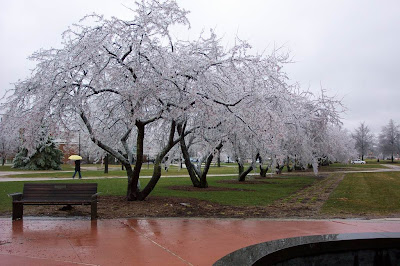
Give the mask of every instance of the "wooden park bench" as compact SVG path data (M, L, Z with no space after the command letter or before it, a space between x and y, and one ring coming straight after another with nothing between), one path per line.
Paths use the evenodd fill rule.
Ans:
M23 193L17 193L9 194L12 198L12 220L23 219L23 205L91 205L91 219L93 220L97 218L97 194L97 183L33 183L24 183Z

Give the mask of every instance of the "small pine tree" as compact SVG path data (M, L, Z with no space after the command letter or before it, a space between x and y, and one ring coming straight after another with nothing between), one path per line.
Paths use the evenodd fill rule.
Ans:
M28 151L23 147L14 159L13 164L13 168L16 168L30 170L47 170L51 169L56 170L61 170L62 159L63 155L62 151L58 149L52 139L48 138L47 142L40 145L36 148L36 151L31 157L27 158Z
M20 148L18 152L14 158L13 160L13 164L12 168L24 169L26 165L27 165L29 161L29 157L27 156L28 152L29 151L25 148Z

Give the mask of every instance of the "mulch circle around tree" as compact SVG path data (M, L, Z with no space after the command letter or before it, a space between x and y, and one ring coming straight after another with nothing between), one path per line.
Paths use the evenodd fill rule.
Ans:
M247 180L243 182L241 182L237 180L220 180L216 182L218 183L229 184L239 184L243 185L260 184L277 184L277 182L266 181L258 180Z
M144 201L127 201L125 196L98 196L98 215L99 219L127 218L143 218L180 217L185 218L192 217L215 218L348 218L352 217L373 218L379 218L379 216L360 214L352 214L340 213L333 215L322 215L314 211L312 205L308 205L278 202L268 206L229 206L208 201L189 198L150 196ZM67 217L71 218L76 217L85 217L85 219L90 219L90 206L74 206L69 210L61 210L60 206L24 206L24 216ZM11 211L0 213L0 217L11 217ZM393 217L399 217L399 213L391 215Z
M221 187L216 187L212 186L207 188L200 188L192 186L168 186L167 188L172 190L189 191L255 191L253 190L237 188Z

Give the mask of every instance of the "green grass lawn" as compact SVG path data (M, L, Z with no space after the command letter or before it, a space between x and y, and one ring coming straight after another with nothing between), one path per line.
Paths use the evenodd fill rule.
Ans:
M259 184L235 184L217 183L220 180L232 179L232 177L212 177L208 178L209 186L229 187L249 190L251 191L196 191L192 192L184 191L180 191L168 189L169 186L190 186L191 182L188 177L168 178L162 178L149 196L163 196L190 197L228 205L245 205L262 206L267 205L278 199L287 197L298 190L313 183L315 179L311 177L303 177L290 177L267 179L271 183ZM126 179L110 179L88 180L82 180L54 181L52 182L95 182L99 185L98 190L104 195L126 195L127 183ZM6 195L15 192L22 192L23 182L0 182L0 213L11 211L11 199ZM146 185L149 179L141 179L142 186Z
M392 164L392 161L390 160L384 160L380 159L378 163L377 160L378 159L365 159L366 163L369 164ZM395 164L400 163L400 161L396 160L395 159L393 163Z
M4 166L0 166L0 171L13 171L24 172L24 174L15 174L7 176L9 177L71 177L74 170L74 164L62 164L62 171L55 171L51 170L43 171L35 171L15 169L8 165ZM125 170L121 170L121 165L110 165L108 174L104 174L104 168L99 164L86 164L82 166L82 173L83 177L96 177L119 176L126 176ZM328 171L349 170L359 170L375 168L386 168L385 166L375 161L371 161L363 165L357 165L336 163L326 166L321 167L320 170L324 172ZM237 163L223 163L220 168L213 164L210 168L209 174L238 174ZM173 165L166 171L162 168L162 176L172 176L187 175L186 169L179 169L177 166ZM153 165L143 164L141 172L141 176L151 176L153 169L152 170ZM250 172L253 174L259 172L259 168ZM286 166L285 166L282 172L286 174L287 170ZM269 173L275 169L269 169ZM249 167L248 163L245 167ZM91 168L89 170L84 168Z
M371 163L367 162L366 164L351 164L335 163L328 166L328 168L334 168L332 169L339 168L357 168L357 170L363 169L374 168L388 168L383 165L384 164L376 163L376 161Z
M348 214L360 214L383 215L393 213L400 213L400 172L385 172L381 173L356 173L346 174L345 178L331 195L329 199L324 205L321 212L328 214L337 214L341 213Z
M9 175L9 177L71 177L74 171L74 167L69 165L63 165L61 171L48 170L44 171L32 171L26 170L14 169L9 166L3 166L0 171L12 171L25 172L22 174L17 174ZM83 177L96 177L119 176L126 176L126 170L121 170L121 166L113 165L109 167L109 173L107 174L104 173L104 168L101 168L100 165L82 165L81 173ZM236 167L226 167L222 166L220 167L212 166L209 171L209 174L236 174L238 170ZM162 176L173 176L186 175L188 174L186 169L180 169L176 166L170 166L167 172L162 168ZM141 171L141 176L151 176L153 171L153 165L150 164L149 167L147 165L143 165ZM97 170L85 170L84 167L88 167L92 168L96 166Z

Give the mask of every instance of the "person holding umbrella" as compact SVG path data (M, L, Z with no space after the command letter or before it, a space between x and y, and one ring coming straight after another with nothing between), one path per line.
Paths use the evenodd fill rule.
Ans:
M80 164L82 157L78 155L72 155L68 158L75 161L75 171L72 177L74 179L77 172L79 175L79 179L83 178L82 177L81 175Z

